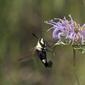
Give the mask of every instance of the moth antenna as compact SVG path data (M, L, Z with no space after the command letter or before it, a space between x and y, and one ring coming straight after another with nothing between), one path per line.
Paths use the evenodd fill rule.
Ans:
M36 39L40 39L33 33L32 34Z

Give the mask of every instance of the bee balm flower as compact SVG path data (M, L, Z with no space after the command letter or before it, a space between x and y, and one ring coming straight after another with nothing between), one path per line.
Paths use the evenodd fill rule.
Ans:
M64 17L63 19L56 18L56 19L48 21L46 21L46 23L51 25L52 27L51 26L52 32L52 36L54 40L63 41L63 37L64 39L64 41L68 39L71 43L72 41L72 44L76 43L79 44L83 44L85 41L85 23L83 26L79 26L81 25L77 23L72 19L71 15L69 15L70 20L68 20Z

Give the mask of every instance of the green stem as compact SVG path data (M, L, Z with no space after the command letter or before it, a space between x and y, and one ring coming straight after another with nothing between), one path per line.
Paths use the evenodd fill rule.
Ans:
M76 65L76 50L74 46L73 48L73 63L74 71L74 75L76 79L77 83L77 85L80 85L79 79L77 75L75 67Z
M73 64L74 68L76 64L76 52L73 46Z

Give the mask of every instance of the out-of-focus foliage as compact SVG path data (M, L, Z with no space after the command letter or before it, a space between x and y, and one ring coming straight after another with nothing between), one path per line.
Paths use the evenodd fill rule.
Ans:
M0 85L76 85L76 81L75 77L73 73L73 64L72 58L73 60L72 53L72 49L70 46L60 47L56 47L55 52L56 52L56 56L53 56L52 53L48 53L48 56L53 62L54 63L52 68L50 69L46 69L34 54L33 52L33 48L35 45L37 41L32 35L32 33L34 33L38 35L39 37L42 36L48 41L51 41L51 37L49 31L47 34L46 29L47 31L48 27L44 22L45 20L49 20L52 18L58 17L61 18L64 16L68 16L70 13L74 19L81 24L85 22L85 1L83 0L0 0ZM76 62L76 67L78 78L79 76L80 85L85 85L85 64L84 59L85 61L85 56L78 52L77 51ZM25 60L21 61L17 60L20 58L22 58ZM28 56L26 59L23 57Z

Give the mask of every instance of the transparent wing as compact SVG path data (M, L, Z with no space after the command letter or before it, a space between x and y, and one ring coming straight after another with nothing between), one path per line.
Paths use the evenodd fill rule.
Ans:
M18 60L20 63L30 61L32 58L33 60L33 58L35 54L35 49L34 48L30 50L30 51L22 53L21 54L18 58Z

